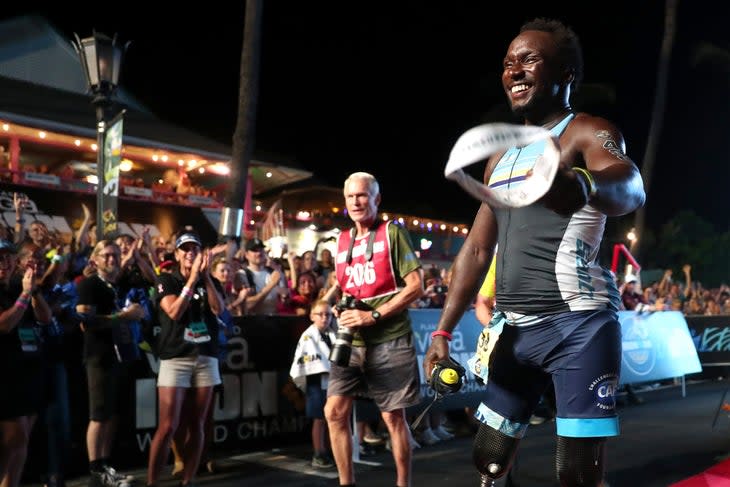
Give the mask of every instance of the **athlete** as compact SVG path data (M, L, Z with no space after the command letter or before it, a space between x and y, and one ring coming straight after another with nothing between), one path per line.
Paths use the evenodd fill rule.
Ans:
M620 433L613 392L620 381L621 335L617 314L619 295L611 275L596 262L607 216L622 216L644 205L645 195L638 167L626 155L623 136L614 124L602 118L572 111L569 100L583 73L582 49L575 33L559 21L539 18L525 23L509 46L503 61L502 85L513 111L528 125L545 127L559 140L560 166L550 189L538 202L522 208L494 208L482 203L466 240L455 260L448 297L423 365L427 377L435 364L449 356L450 335L477 292L498 242L496 277L496 307L507 319L490 358L484 398L475 415L480 422L472 455L484 487L506 475L542 393L552 380L557 398L557 439L556 470L560 486L602 486L604 476L606 439ZM515 147L488 159L483 180L494 190L519 187L530 174L530 163L543 152L544 140L522 147Z

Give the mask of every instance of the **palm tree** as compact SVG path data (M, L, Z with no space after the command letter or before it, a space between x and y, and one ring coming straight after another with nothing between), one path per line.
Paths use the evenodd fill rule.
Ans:
M655 95L647 143L642 165L641 172L645 187L645 193L649 194L651 183L651 178L656 159L656 153L663 125L666 105L666 95L668 80L668 72L675 35L675 26L679 0L666 0L665 7L664 33L659 60ZM645 233L645 221L646 205L635 211L634 233L639 237L632 241L630 251L638 260L640 256L642 238Z
M226 191L219 229L219 235L223 238L240 238L243 208L246 197L248 170L255 146L255 136L259 75L260 46L263 0L246 0L243 41L241 59L238 112L235 130L233 135L232 158L230 166L230 174L231 182Z

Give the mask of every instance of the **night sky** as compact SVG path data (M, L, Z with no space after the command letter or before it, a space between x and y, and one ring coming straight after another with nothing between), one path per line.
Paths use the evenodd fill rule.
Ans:
M583 2L527 1L500 3L499 8L513 11L499 14L495 2L312 2L268 0L264 4L257 142L258 158L294 162L327 184L339 187L348 173L362 169L373 173L381 182L383 209L470 223L478 204L442 175L452 143L467 129L482 122L510 120L500 81L501 61L507 46L525 20L538 16L557 17L571 25L582 39L586 64L583 89L576 94L573 107L608 117L624 131L630 157L642 166L654 100L657 67L663 32L664 2ZM175 3L155 14L130 2L110 2L101 15L83 13L79 3L33 10L4 5L2 17L34 12L46 17L66 36L88 37L93 29L133 41L123 65L121 84L161 118L229 143L232 138L238 102L238 84L245 2L198 2L187 8ZM647 204L648 224L656 229L680 209L692 209L722 232L729 230L730 158L730 35L725 14L717 9L723 2L680 1L663 130Z

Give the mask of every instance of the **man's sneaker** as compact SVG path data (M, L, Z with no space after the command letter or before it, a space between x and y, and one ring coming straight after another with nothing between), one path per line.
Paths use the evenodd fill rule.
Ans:
M372 445L381 445L386 441L382 437L374 433L368 433L364 435L363 440L366 443Z
M441 441L439 437L435 435L431 428L429 428L422 431L419 436L420 443L427 446L431 446Z
M433 433L441 440L443 441L450 440L454 438L454 434L453 434L445 429L441 424L438 428L433 429Z
M414 439L412 435L410 435L409 442L410 445L412 451L413 450L421 448L421 445ZM385 449L389 451L392 451L392 446L390 438L388 438L385 445Z
M124 481L131 484L137 478L133 475L129 474L123 474L117 471L112 467L108 465L104 465L104 470L113 478L118 481Z
M315 455L312 457L311 466L314 468L325 469L334 468L334 463L330 459L324 456Z
M545 422L546 418L534 414L530 417L529 421L529 425L539 425Z
M88 483L88 487L129 487L132 485L125 480L120 480L115 478L111 475L106 470L102 470L97 472L93 471L90 474Z

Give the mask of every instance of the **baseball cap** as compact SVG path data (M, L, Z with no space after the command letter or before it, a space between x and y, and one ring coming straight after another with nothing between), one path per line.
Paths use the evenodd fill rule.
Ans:
M175 245L176 248L179 248L186 243L190 242L194 243L200 247L202 247L201 241L197 235L193 233L184 233L176 240Z
M263 241L258 238L254 238L247 241L245 247L245 251L250 251L257 250L265 248L265 243L264 245Z
M17 253L17 249L13 243L9 241L1 239L0 240L0 251L5 250L10 252L11 253Z
M628 283L633 283L637 282L637 277L633 275L628 275L627 277L626 275L625 281L628 285Z

